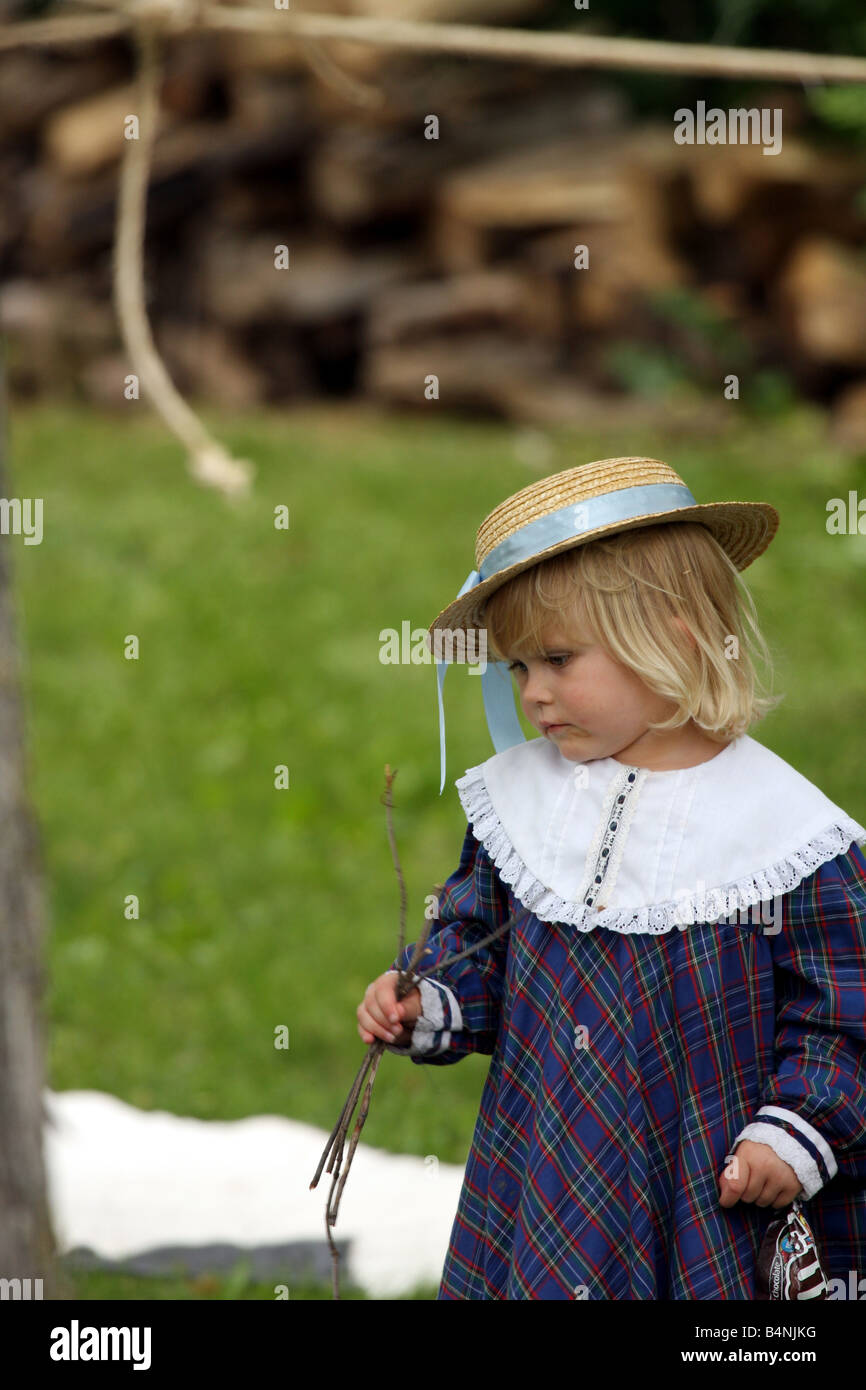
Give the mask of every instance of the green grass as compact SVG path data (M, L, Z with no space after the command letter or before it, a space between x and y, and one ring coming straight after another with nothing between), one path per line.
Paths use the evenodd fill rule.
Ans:
M384 416L354 407L207 419L219 439L258 467L254 493L237 507L189 480L180 447L141 406L106 418L73 408L12 406L8 494L44 498L44 539L39 547L8 537L24 647L30 790L40 825L48 894L48 1082L53 1089L96 1088L136 1105L210 1119L276 1112L330 1131L363 1052L354 1012L368 982L392 963L399 903L380 800L385 763L395 766L395 828L409 892L409 941L423 921L424 898L456 868L465 822L452 780L492 753L476 678L456 668L447 679L448 783L440 799L435 674L431 666L380 663L380 629L426 628L472 569L475 527L497 502L536 477L600 457L642 453L664 459L681 473L699 500L770 500L782 513L779 536L746 575L773 651L784 704L752 732L866 824L863 635L866 595L866 536L827 536L826 501L853 488L866 497L866 462L832 450L814 413L739 425L720 440L676 431L668 440L649 431L555 432L547 462L521 463L512 427L435 415ZM464 1163L489 1059L471 1056L456 1067L424 1067L387 1055L379 1074L364 1137L369 1145ZM290 530L274 530L274 507L290 507ZM290 789L274 788L274 768L288 765ZM123 659L128 634L140 641L139 660ZM290 1049L274 1049L274 1031L288 1026ZM137 921L124 914L133 893L141 906Z

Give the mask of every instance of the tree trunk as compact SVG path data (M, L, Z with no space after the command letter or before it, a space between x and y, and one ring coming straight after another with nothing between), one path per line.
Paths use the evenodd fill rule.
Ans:
M12 587L12 548L23 543L23 534L15 537L10 526L8 535L0 533L0 1279L18 1283L0 1285L3 1297L56 1297L53 1264L55 1251L48 1204L42 1142L43 1089L42 976L43 905L38 832L30 813L25 790L26 767L19 666ZM0 495L7 498L5 364L0 339Z

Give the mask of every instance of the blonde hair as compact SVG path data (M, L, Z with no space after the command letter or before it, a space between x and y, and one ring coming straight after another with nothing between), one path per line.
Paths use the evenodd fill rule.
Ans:
M754 601L732 562L704 524L684 521L662 523L616 533L560 553L523 571L494 592L484 604L480 616L487 630L488 650L496 661L511 655L543 655L542 632L553 615L567 626L572 618L608 655L638 675L651 690L677 705L670 718L647 726L658 731L680 728L691 720L713 741L724 742L741 735L785 698L768 694L757 680L753 657L758 651L772 677L772 657L758 624ZM680 617L695 639L693 644L672 620Z

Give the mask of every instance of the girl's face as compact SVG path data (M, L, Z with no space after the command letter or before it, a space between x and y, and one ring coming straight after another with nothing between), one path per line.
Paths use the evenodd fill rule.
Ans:
M577 762L607 757L644 767L674 757L683 746L683 735L694 746L694 732L690 722L684 728L660 733L648 729L648 723L669 717L676 705L651 691L637 675L573 629L552 623L543 631L544 656L510 660L509 668L515 676L524 712L529 722L557 747L565 758Z

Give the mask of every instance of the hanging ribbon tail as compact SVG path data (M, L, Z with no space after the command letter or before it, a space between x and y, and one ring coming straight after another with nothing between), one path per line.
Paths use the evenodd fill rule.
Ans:
M448 663L436 658L440 746L440 796L444 788L446 769L445 723L444 717L443 686ZM455 601L482 582L480 572L472 569L455 597ZM433 633L435 653L438 633Z
M443 686L448 664L437 659L436 663L437 673L437 685L439 720L440 756L440 797L444 788L446 772L445 722L444 717Z
M481 672L482 692L488 728L497 753L526 740L518 718L512 683L507 662L485 662ZM440 748L440 796L444 788L446 773L446 749L443 686L449 663L436 658ZM460 597L482 581L477 571L472 571L456 597Z
M497 753L526 740L518 718L511 679L506 662L486 663L481 676L482 692L487 723L495 749ZM440 742L440 796L444 788L446 773L446 752L443 687L449 663L436 660Z
M488 727L497 753L525 741L525 736L519 722L508 664L504 660L487 664L482 674L482 691Z

